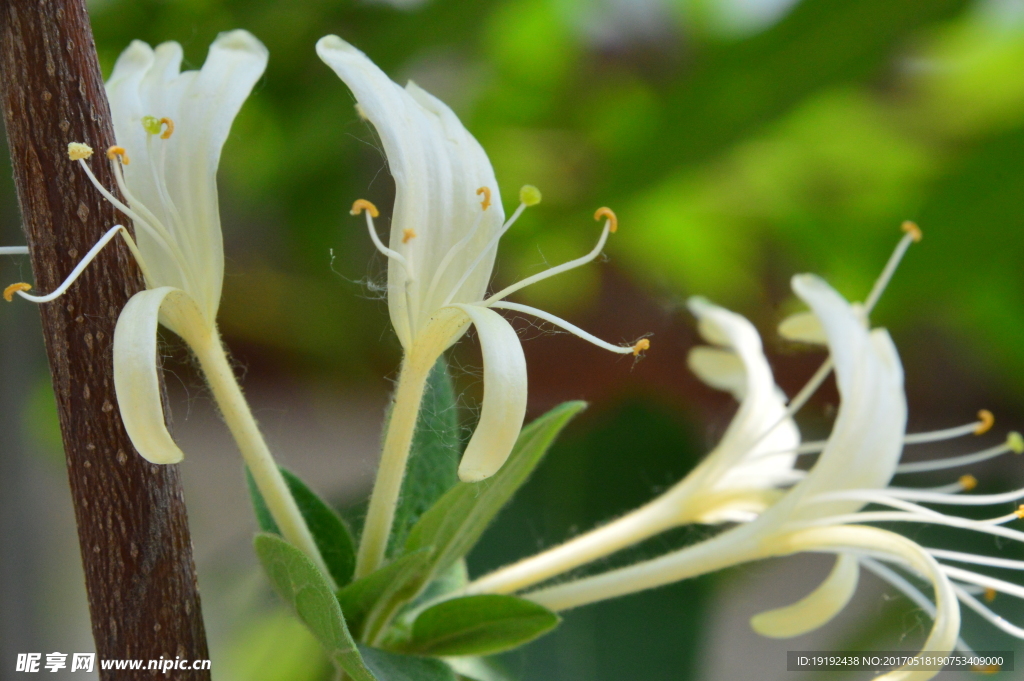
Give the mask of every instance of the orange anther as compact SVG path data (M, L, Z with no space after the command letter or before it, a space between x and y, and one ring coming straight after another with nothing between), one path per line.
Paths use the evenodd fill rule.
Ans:
M374 218L379 217L379 212L376 206L370 201L363 199L359 199L354 202L350 213L353 215L358 215L365 210L369 213L370 216Z
M984 594L984 599L988 602L992 602L996 599L997 593L995 589L990 587L985 589Z
M109 147L106 153L109 160L114 160L119 156L122 164L127 165L131 162L130 161L125 149L120 146L116 145Z
M491 190L487 187L480 187L476 192L477 196L483 195L484 197L481 202L481 206L483 210L487 210L491 204Z
M640 353L649 349L651 345L649 340L647 338L643 338L638 341L633 347L633 356L639 356Z
M609 231L614 234L617 230L617 216L612 209L605 207L601 207L595 212L594 217L595 220L599 220L603 217L607 219L610 223Z
M1019 518L1024 518L1024 504L1020 504L1014 514Z
M923 237L922 231L915 222L909 220L902 222L901 230L910 236L914 242L920 242Z
M983 409L978 412L977 416L980 422L974 432L975 435L980 435L989 431L993 426L995 421L994 416L988 409Z
M978 482L974 475L967 474L963 475L959 478L959 482L965 491L969 491L974 489L977 486Z
M15 283L6 287L3 293L4 299L8 302L12 302L15 294L20 291L26 292L32 289L32 285L25 283Z
M166 126L166 129L161 133L160 138L163 139L167 139L171 137L173 133L175 128L173 120L169 118L165 117L160 119L160 123Z
M403 234L402 243L404 244L409 242L409 241L417 236L417 234L414 229L410 228L403 229Z

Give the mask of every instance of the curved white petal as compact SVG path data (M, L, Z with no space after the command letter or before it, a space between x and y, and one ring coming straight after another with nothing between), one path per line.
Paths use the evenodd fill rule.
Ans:
M456 303L473 303L482 299L491 274L496 248L487 246L502 227L504 215L493 170L484 150L445 104L411 83L404 89L397 85L360 51L337 36L329 35L317 42L317 52L354 93L362 115L374 125L380 137L396 187L389 248L403 255L412 271L412 283L404 266L393 262L388 265L389 307L394 328L407 350L420 327L424 326L480 255L481 259L449 301ZM449 251L469 236L440 276L429 301L426 297L432 280ZM494 202L481 214L481 198L476 192L481 186L490 189ZM413 230L415 237L407 238L408 230Z
M895 346L885 330L867 331L862 315L823 280L813 275L799 275L793 278L793 290L808 304L821 322L827 336L841 402L837 417L827 444L807 479L796 488L793 502L808 495L845 489L882 488L891 479L901 453L907 410L902 368ZM819 504L804 512L815 516L849 512L863 506L862 502L839 502L834 506Z
M171 250L160 245L150 232L136 225L137 242L156 286L172 286L190 293L210 323L215 318L220 299L224 262L216 180L220 154L236 114L265 69L269 53L260 41L244 30L222 33L211 46L202 70L179 73L182 57L181 45L171 42L160 44L155 50L136 40L120 56L106 87L118 144L125 148L131 163L122 167L132 209L148 220L152 217L164 227L174 245ZM168 140L146 132L141 122L144 116L172 119L175 130Z
M128 434L139 453L152 463L169 464L181 461L183 454L171 437L166 426L157 363L157 326L162 323L190 342L208 331L203 317L195 303L183 290L167 287L139 292L133 296L123 309L115 329L113 352L115 389L122 419Z
M497 313L481 306L456 305L470 317L479 334L484 364L484 395L479 422L467 446L459 468L459 479L468 482L476 482L491 476L498 471L508 457L517 439L525 417L527 401L527 378L525 358L519 338L509 323Z
M728 390L740 403L740 407L718 445L702 466L707 489L744 488L753 489L770 487L792 481L792 471L796 456L792 453L799 444L800 436L794 421L786 416L786 399L775 383L771 369L764 355L761 340L754 326L742 316L712 304L701 298L691 298L688 305L698 319L700 331L705 338L720 347L697 347L689 355L689 365L702 380L716 388Z
M793 604L761 613L751 618L751 626L758 633L764 636L774 638L792 638L815 630L829 622L845 608L854 594L859 580L859 563L856 557L850 554L839 554L832 570L827 578L812 592Z

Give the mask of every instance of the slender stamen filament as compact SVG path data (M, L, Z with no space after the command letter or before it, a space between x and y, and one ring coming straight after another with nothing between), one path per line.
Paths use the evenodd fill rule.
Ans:
M975 598L964 588L954 585L954 591L956 592L958 599L986 620L1001 630L1015 637L1024 639L1024 629L1021 628L1009 622L1004 618L994 612Z
M939 470L974 464L1011 452L1024 453L1024 440L1019 433L1011 432L1008 437L1006 442L974 453L941 459L907 463L898 465L895 470L895 474L918 473Z
M126 216L132 220L136 227L141 228L157 242L177 264L186 277L191 273L182 254L178 248L176 242L168 236L161 224L159 229L147 220L142 218L139 214L116 197L100 183L83 159L78 160L91 182L100 194L110 202ZM129 201L133 200L130 194L125 194ZM123 184L123 180L119 179L118 183ZM122 193L127 188L121 187ZM120 177L117 172L114 177Z
M27 246L15 246L11 247L0 247L0 255L27 255L29 251Z
M445 255L436 269L429 286L425 298L428 302L432 300L437 287L450 264L459 252L469 243L476 233L483 221L485 213L482 211L478 213L473 225L466 235L452 246Z
M443 303L442 307L450 304L458 292L487 255L495 248L502 237L515 223L530 204L522 201L514 212L487 244L476 256L469 266L464 271L462 276L456 284L451 290Z
M49 294L40 296L32 295L25 292L31 288L28 284L16 284L9 287L5 292L5 298L10 301L14 293L29 301L40 304L52 301L65 293L71 285L75 282L88 266L103 249L119 232L123 234L125 241L134 247L134 242L123 225L115 225L107 231L82 259L59 287ZM139 258L140 266L143 261ZM134 254L137 249L133 249Z
M1018 489L999 494L979 495L944 494L909 488L889 487L883 490L875 489L858 489L844 490L822 493L811 498L816 501L851 500L860 500L878 503L887 503L883 499L901 499L935 504L969 506L981 506L1015 502L1020 499L1024 498L1024 489Z
M596 246L586 255L558 266L549 269L529 277L509 286L481 302L485 306L490 306L494 303L523 288L566 271L585 265L599 257L606 243L609 233L613 231L613 227L617 228L617 221L610 209L605 208L599 210L595 217L597 218L606 217L605 224Z
M636 355L650 347L650 342L645 338L631 345L625 346L614 345L600 339L572 324L556 316L533 307L509 302L496 302L489 306L493 308L506 309L523 313L542 319L559 327L603 349L620 354L632 354Z
M906 221L901 227L906 234L897 245L878 279L876 281L864 304L865 315L869 314L880 299L902 259L912 243L921 241L921 233L916 224Z
M375 205L364 199L354 201L350 214L355 215L365 212L368 232L372 241L377 249L387 257L399 263L405 268L408 278L412 279L413 275L408 262L403 255L389 248L382 243L377 234L373 220L374 217L379 217L379 212Z
M992 567L1016 570L1024 570L1024 561L981 555L950 550L930 548L926 548L927 552L939 559L971 564L982 565Z

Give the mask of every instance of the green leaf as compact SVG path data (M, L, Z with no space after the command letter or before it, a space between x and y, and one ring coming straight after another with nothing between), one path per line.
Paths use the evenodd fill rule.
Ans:
M320 642L330 658L346 672L353 681L379 681L366 666L346 625L342 611L334 594L324 575L300 550L273 534L262 533L257 535L254 541L255 550L274 587L282 597L293 606L298 616Z
M351 581L355 566L356 548L354 540L347 526L335 510L322 500L294 474L281 466L280 470L335 582L339 587L343 587ZM263 531L279 535L280 533L251 474L247 467L246 477L259 526Z
M426 579L446 569L469 552L489 524L518 488L525 482L568 421L586 407L584 402L565 402L534 421L522 431L508 460L494 476L477 483L457 483L411 528L405 549L410 552L433 546L432 565Z
M381 628L385 625L398 607L415 596L424 580L424 576L429 568L432 551L428 546L401 557L369 575L353 582L339 592L337 598L354 635L361 640L372 641Z
M374 648L359 646L360 651L367 666L380 681L456 681L456 675L449 666L440 660L429 659L398 654Z
M561 621L558 615L537 603L510 595L485 594L467 596L444 601L422 611L413 623L411 638L404 647L407 652L424 655L441 656L490 655L518 647L550 631Z
M453 657L447 661L459 677L459 681L516 681L507 671L492 660L479 657Z
M458 411L454 389L447 368L446 358L442 355L435 364L428 378L400 496L389 541L389 556L401 548L411 527L440 497L458 481L457 473L462 446L460 441Z

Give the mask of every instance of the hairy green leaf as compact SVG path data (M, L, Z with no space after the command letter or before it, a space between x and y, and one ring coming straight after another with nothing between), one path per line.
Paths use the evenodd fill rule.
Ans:
M339 604L326 579L307 556L275 534L259 533L254 540L255 550L271 582L280 595L294 608L298 616L320 642L330 658L346 672L353 681L379 681L365 664L348 629Z
M337 598L355 636L361 640L371 641L401 605L413 598L423 582L424 576L429 568L432 551L428 546L399 558L380 569L350 584L339 592Z
M577 401L565 403L553 409L524 428L508 460L494 476L477 483L459 483L447 492L413 527L406 542L406 550L411 552L426 547L433 547L432 563L427 579L443 571L468 553L500 510L531 474L554 440L570 419L585 408L585 403Z
M439 660L399 654L378 649L361 646L359 647L366 664L380 681L456 681L455 673L448 665Z
M413 624L411 639L403 646L407 652L425 655L445 656L488 655L506 651L524 644L548 632L559 624L560 618L555 613L532 601L508 595L485 594L467 596L444 601L426 609L418 615Z
M320 498L296 475L281 467L281 472L328 568L337 586L341 588L351 581L355 566L356 547L351 532L336 511ZM281 534L247 467L246 477L256 516L260 527L263 531L275 534Z

